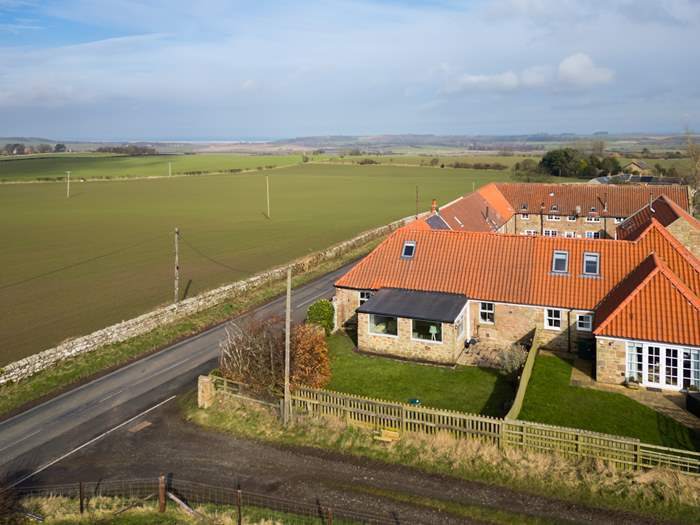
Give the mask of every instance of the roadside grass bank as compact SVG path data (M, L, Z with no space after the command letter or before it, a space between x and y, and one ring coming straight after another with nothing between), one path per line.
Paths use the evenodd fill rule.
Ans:
M146 334L63 361L56 366L40 372L26 380L0 386L0 420L6 418L46 399L137 359L171 345L178 341L246 312L284 293L287 284L283 279L271 282L233 297L216 306L176 322L156 329ZM314 270L293 277L293 286L297 287L313 280L367 254L384 239L380 238L349 251L336 259L318 264Z
M351 340L345 333L339 332L328 337L329 354L332 374L328 389L362 396L406 403L411 399L419 399L423 405L438 408L500 417L504 416L515 394L513 386L497 370L472 367L458 367L452 368L415 363L357 353Z
M570 385L572 366L571 362L558 356L538 355L528 385L519 419L636 438L643 442L669 447L700 451L700 435L669 417L654 410L622 394L602 391Z
M544 454L512 449L501 450L496 446L476 440L457 439L445 434L430 435L405 433L397 442L386 444L377 442L370 431L350 426L335 418L299 418L287 428L282 427L275 413L263 407L235 399L218 396L213 406L206 410L197 408L195 393L179 399L186 420L205 428L242 437L273 442L291 446L307 446L417 468L423 471L512 489L549 498L554 494L561 500L593 507L644 515L657 519L691 523L700 522L700 478L663 470L641 471L617 471L600 461L566 458L553 454Z
M164 513L157 512L157 501L136 501L125 498L100 496L86 500L87 511L81 515L79 511L79 503L77 499L55 496L26 498L22 500L22 507L44 518L43 523L51 525L80 525L84 524L125 525L185 525L206 523L220 525L237 525L237 509L231 506L207 504L196 505L192 507L201 517L190 516L180 509L173 502L169 502ZM247 525L274 525L292 523L311 523L313 520L294 514L261 508L249 507L242 510L243 523ZM340 525L352 525L344 520L334 520Z

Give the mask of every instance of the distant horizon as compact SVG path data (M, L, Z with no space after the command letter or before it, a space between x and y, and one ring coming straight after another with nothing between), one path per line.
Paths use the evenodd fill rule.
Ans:
M516 137L550 136L554 138L566 136L588 138L603 137L681 137L686 135L686 131L647 131L613 132L597 131L588 133L562 132L548 132L540 131L529 133L476 133L472 134L462 133L445 134L435 133L417 133L413 132L399 133L336 133L313 135L301 135L270 137L214 137L210 138L194 137L176 138L170 137L156 138L57 138L42 136L21 136L16 134L0 135L0 141L6 141L12 139L67 143L134 143L139 142L183 144L224 144L237 143L246 144L280 142L312 138L335 137L357 138L364 137L404 137L408 136L423 137L440 137L493 138ZM692 136L700 135L699 131L689 130Z

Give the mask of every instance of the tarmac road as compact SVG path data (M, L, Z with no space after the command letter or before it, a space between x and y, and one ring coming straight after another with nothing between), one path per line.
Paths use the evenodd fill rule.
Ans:
M0 479L12 483L30 481L34 473L95 440L133 418L175 395L193 388L198 375L206 373L216 366L219 342L224 338L225 325L219 325L73 389L0 423ZM350 264L292 291L292 317L294 322L301 322L305 317L308 306L318 299L333 296L333 283L353 265ZM254 316L265 317L284 314L285 298L279 297L246 314L245 317Z

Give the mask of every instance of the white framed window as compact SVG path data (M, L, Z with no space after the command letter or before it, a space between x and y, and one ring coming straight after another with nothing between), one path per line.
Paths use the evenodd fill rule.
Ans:
M599 223L601 222L601 218L598 216L594 216L590 215L586 217L586 222L591 223Z
M528 229L526 230L525 230L520 234L530 236L535 236L537 235L537 231L536 230Z
M575 238L576 236L575 232L573 231L565 231L564 233L564 237L567 238Z
M369 314L369 332L375 335L378 335L390 337L398 337L398 321L397 317L391 316L387 316L376 314Z
M558 309L545 308L544 328L551 330L561 330L562 322L562 311Z
M621 224L626 219L623 217L615 217L614 220L614 224Z
M643 382L643 347L641 343L627 342L627 355L626 378L631 379L639 383Z
M577 331L590 332L592 331L593 317L591 314L577 314Z
M558 215L553 215L549 214L551 215L547 215L546 220L549 221L555 222L560 221L560 218L562 218Z
M585 238L590 239L599 239L601 235L600 236L600 231L586 231L585 234Z
M600 255L597 253L588 252L584 252L583 263L583 275L593 275L597 276L600 272Z
M568 215L567 217L567 221L570 222L576 222L577 218L577 216L575 215Z
M414 241L405 241L403 246L402 253L402 258L412 258L415 254L416 246L416 242Z
M554 251L552 261L552 272L557 273L568 273L568 252L564 251Z
M412 339L426 342L441 343L442 341L442 325L440 322L428 321L413 319L412 322Z
M485 324L493 324L495 321L495 304L488 302L480 302L480 323Z
M526 221L530 220L529 219L529 213L521 213L520 216L521 220Z
M366 302L373 296L373 292L369 290L363 290L359 291L359 305L363 305Z
M543 233L545 237L557 237L558 235L558 231L556 230L548 229L544 229Z

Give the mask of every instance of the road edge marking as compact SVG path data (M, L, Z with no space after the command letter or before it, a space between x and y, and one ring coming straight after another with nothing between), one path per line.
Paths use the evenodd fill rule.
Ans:
M177 395L173 395L168 398L145 410L133 417L108 430L77 447L57 458L45 464L33 472L14 482L9 485L8 489L12 488L20 484L73 454L78 451L92 444L113 432L132 422L142 416L156 409L177 397Z

